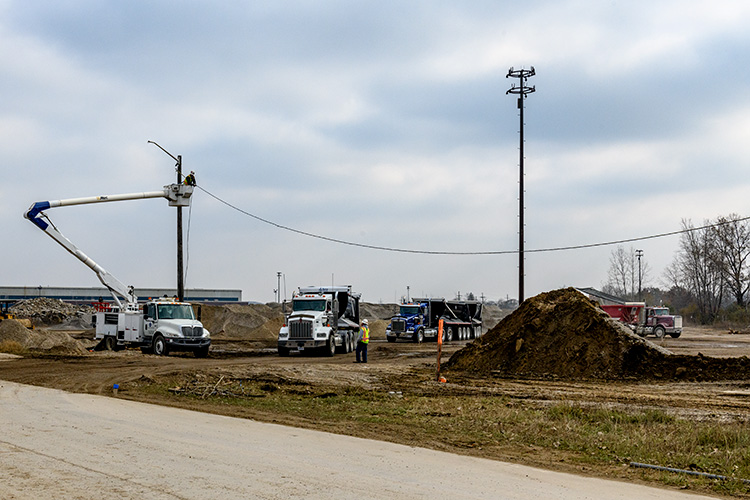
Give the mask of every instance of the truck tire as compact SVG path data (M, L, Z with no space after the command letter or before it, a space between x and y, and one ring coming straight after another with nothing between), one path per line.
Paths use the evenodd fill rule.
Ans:
M290 356L289 355L289 350L287 347L279 346L278 347L278 352L279 356L284 357Z
M663 327L659 326L658 326L654 328L654 335L659 339L663 339L665 335L665 330Z
M353 333L349 333L347 337L347 353L349 353L354 352L355 348L355 344L354 335Z
M117 344L116 340L114 336L106 336L104 339L104 349L108 351L112 351L115 350Z
M153 354L160 356L164 356L168 355L168 347L166 341L162 335L155 335L153 342Z
M418 328L415 333L413 341L416 343L422 343L424 340L424 331L422 328Z
M681 334L681 332L671 332L670 335L673 338L679 338Z
M393 336L386 336L387 341L390 343L392 343L396 341L397 339L397 337Z
M443 342L446 343L451 342L453 339L453 335L451 327L447 326L449 327L444 327L443 336Z
M336 351L335 338L333 334L330 334L326 342L326 344L324 348L324 352L327 357L332 357L334 356Z
M208 356L209 350L209 346L204 346L206 347L201 347L195 350L193 355L197 358L205 358Z

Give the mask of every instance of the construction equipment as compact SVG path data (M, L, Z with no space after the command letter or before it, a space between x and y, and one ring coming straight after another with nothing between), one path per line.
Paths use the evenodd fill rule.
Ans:
M33 325L30 319L26 318L17 318L14 314L10 312L10 306L16 302L15 300L10 301L6 300L2 300L0 303L0 321L7 319L13 319L15 320L25 327L29 329L34 329Z
M106 349L112 349L125 345L140 346L143 351L163 355L173 350L193 351L197 357L207 356L211 342L210 334L195 316L191 305L165 298L150 301L141 308L133 286L127 286L108 272L84 253L56 228L44 211L56 207L153 198L166 198L173 207L189 207L194 186L181 184L171 184L158 191L35 202L23 215L92 270L113 296L116 306L110 311L98 311L94 317L96 337Z
M319 350L328 356L334 356L337 350L342 353L349 353L354 350L356 334L359 327L359 308L360 294L352 292L351 285L346 286L300 287L292 298L292 312L286 316L286 300L284 303L285 321L278 334L278 352L280 356L288 356L291 351Z
M426 339L437 339L439 321L443 320L444 324L442 341L447 342L454 340L466 340L478 338L482 335L482 306L481 302L453 300L448 301L443 298L421 298L400 305L399 314L392 317L390 322L386 329L386 339L390 342L394 342L400 338L407 338L415 342L421 342Z

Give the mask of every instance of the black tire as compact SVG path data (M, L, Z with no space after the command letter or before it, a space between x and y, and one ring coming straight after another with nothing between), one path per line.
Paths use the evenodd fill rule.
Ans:
M195 350L193 355L197 358L205 358L208 356L209 350L209 346L204 346L206 347L201 347Z
M414 336L413 341L416 343L422 343L424 340L424 331L422 328L418 328L415 333Z
M333 334L330 334L327 341L326 340L326 345L324 349L325 350L324 352L327 357L332 357L334 356L336 351L335 338Z
M103 346L105 350L112 351L116 349L117 343L116 338L113 336L105 336Z
M348 343L348 353L354 352L355 348L356 348L354 334L350 332L347 339Z
M152 346L153 352L155 355L162 356L167 356L169 352L168 351L168 347L166 341L162 335L155 335Z
M670 335L673 338L679 338L681 334L681 332L671 332Z
M396 341L397 337L393 336L386 336L387 342L392 343L394 343Z
M665 330L663 327L659 326L658 326L654 328L654 335L659 339L663 339L665 335Z
M290 352L289 348L281 346L278 346L278 352L279 356L284 357L288 357Z

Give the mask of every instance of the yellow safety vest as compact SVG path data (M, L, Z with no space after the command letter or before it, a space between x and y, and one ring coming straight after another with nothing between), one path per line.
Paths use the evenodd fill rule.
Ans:
M369 327L364 326L360 328L362 332L362 337L361 342L366 344L369 343Z

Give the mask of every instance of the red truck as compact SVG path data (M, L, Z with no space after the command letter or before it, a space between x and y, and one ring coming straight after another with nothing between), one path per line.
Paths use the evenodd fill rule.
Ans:
M667 333L673 338L678 338L682 332L682 317L679 315L670 315L668 307L659 307L647 306L641 302L628 302L624 304L610 305L601 305L602 309L615 319L623 323L632 329L637 334L645 337L650 334L654 335L658 338L663 338Z

